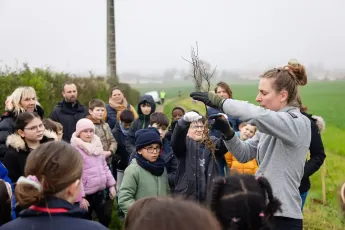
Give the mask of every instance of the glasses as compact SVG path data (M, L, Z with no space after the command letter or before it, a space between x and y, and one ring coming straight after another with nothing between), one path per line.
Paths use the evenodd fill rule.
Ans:
M44 129L44 125L42 122L40 125L36 126L28 127L23 129L27 129L31 131L38 131L39 128L40 130Z
M158 154L159 153L161 148L159 147L153 148L155 147L147 147L144 149L146 149L148 153L153 153L155 150Z
M203 130L205 126L203 125L199 125L201 126L191 126L192 129L196 130L201 129L199 130Z

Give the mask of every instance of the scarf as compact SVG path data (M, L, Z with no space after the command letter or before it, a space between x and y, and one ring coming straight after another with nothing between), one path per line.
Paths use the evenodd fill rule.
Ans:
M129 129L127 129L123 128L121 120L120 119L119 125L122 132L125 136L128 136Z
M128 103L126 99L127 98L123 98L123 102L120 104L116 102L111 98L109 98L109 106L114 109L117 113L117 120L121 119L120 118L120 115L122 111L126 110L128 106Z
M164 173L165 163L163 159L160 156L158 157L156 162L150 162L147 160L141 155L137 153L136 153L135 157L139 166L148 171L152 174L156 176L160 176Z

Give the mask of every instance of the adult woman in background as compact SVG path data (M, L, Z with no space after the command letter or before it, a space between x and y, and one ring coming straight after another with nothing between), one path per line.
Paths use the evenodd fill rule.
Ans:
M226 120L218 127L221 131L226 146L239 162L246 162L252 159L256 158L259 165L256 175L266 177L272 186L274 196L282 202L282 211L275 214L274 222L277 230L303 230L303 217L301 209L301 199L299 191L300 182L303 176L304 166L311 139L311 130L310 120L305 116L301 114L296 98L298 93L298 86L307 84L307 78L304 66L297 64L272 69L264 73L261 77L259 85L259 92L256 98L261 107L249 103L245 101L230 99L224 99L212 92L207 93L199 92L192 92L191 97L196 100L203 101L206 105L217 108L250 124L257 125L258 131L252 139L242 142L229 125Z
M216 94L224 99L232 99L232 91L228 84L224 82L220 81L221 82L218 82L214 90ZM224 155L223 155L217 159L218 167L219 167L220 175L223 176L229 172L229 168L225 160ZM227 114L228 116L228 120L232 125L235 131L235 132L239 131L239 126L241 122L240 120ZM222 112L220 110L216 108L208 107L207 112L207 116L208 116ZM221 135L221 134L219 130L214 129L210 129L210 136L214 136L220 139Z
M123 93L119 87L113 87L111 91L109 99L109 104L106 105L105 121L107 122L111 129L113 129L114 128L116 123L120 120L120 115L122 111L127 109L133 112L134 116L134 120L138 118L138 115L133 106L128 103Z
M302 211L304 206L308 193L311 187L311 185L309 177L319 170L323 163L326 157L322 140L320 133L324 131L325 127L325 123L322 117L317 116L313 116L312 114L307 113L307 106L303 105L300 97L298 95L297 100L300 106L301 113L310 119L311 125L311 140L309 149L310 151L310 159L306 161L304 168L304 174L299 188L300 194L302 201Z
M28 112L36 112L42 119L44 115L44 112L37 100L37 96L35 90L31 87L24 86L26 87L19 87L13 91L13 92L7 99L5 103L5 113L1 116L0 123L0 161L2 161L7 150L6 141L7 137L15 131L15 121L18 115L23 112L27 111Z

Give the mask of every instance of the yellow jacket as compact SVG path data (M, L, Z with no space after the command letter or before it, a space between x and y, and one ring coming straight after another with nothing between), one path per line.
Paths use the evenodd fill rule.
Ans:
M228 151L225 155L225 159L229 168L230 168L230 171L233 170L237 171L239 173L246 174L250 174L254 175L256 172L258 168L258 166L257 162L255 158L249 162L243 163L238 162L234 156L229 152Z

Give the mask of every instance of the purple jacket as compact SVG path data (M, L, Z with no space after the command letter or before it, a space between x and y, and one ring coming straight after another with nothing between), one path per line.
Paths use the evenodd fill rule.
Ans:
M103 149L102 144L99 137L95 135L90 143L84 142L73 133L71 140L71 145L75 147L81 154L84 161L82 177L82 196L86 195L93 194L106 188L106 187L113 187L116 183L114 178L106 163L105 157L103 154Z

